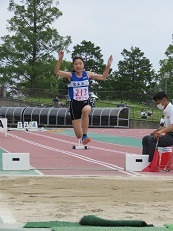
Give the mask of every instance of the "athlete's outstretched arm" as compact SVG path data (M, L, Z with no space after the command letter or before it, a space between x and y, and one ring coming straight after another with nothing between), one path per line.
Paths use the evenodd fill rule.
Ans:
M91 72L88 71L87 73L90 78L98 80L106 80L107 77L109 73L110 68L112 64L113 59L112 55L111 55L108 60L106 68L102 75L101 75Z
M60 50L58 53L58 57L59 57L56 65L54 71L54 73L57 77L57 75L68 79L70 81L71 76L71 72L67 72L63 71L60 70L60 66L62 62L64 55L64 51Z

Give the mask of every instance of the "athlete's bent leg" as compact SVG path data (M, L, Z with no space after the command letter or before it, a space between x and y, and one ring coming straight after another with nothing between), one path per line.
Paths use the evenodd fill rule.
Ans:
M86 105L82 110L82 128L83 132L82 143L85 145L91 141L91 140L88 136L87 138L87 134L89 123L89 114L91 111L91 107L88 105Z
M91 111L91 107L88 105L86 105L82 110L82 126L83 134L87 134L89 123L89 114Z
M77 120L72 120L72 123L75 134L78 139L82 139L81 138L83 134L83 132L81 126L81 119L75 119Z

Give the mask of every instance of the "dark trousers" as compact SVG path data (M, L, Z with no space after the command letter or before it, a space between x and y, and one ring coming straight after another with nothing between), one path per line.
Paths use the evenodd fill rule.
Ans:
M142 147L143 145L142 154L145 155L149 155L149 162L151 162L153 158L154 152L156 146L157 140L153 135L147 135L149 136L144 136L142 140ZM171 133L167 133L167 134L160 137L158 143L158 147L168 147L173 145L173 132L169 132Z

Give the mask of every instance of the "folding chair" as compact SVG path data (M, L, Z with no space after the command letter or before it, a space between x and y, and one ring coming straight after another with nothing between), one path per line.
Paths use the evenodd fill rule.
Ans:
M159 167L160 171L162 169L165 171L170 171L173 165L173 153L172 146L168 146L170 147L163 147L162 150L159 163Z
M163 170L168 172L172 169L173 165L173 161L172 163L173 157L173 152L172 154L168 160L164 168L165 169ZM169 168L168 169L168 167L169 167Z

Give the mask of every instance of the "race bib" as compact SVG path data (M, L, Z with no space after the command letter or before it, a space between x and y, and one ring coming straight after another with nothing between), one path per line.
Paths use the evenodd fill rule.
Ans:
M73 92L74 100L81 101L88 100L89 96L88 91L88 87L83 87L81 88L73 88Z

